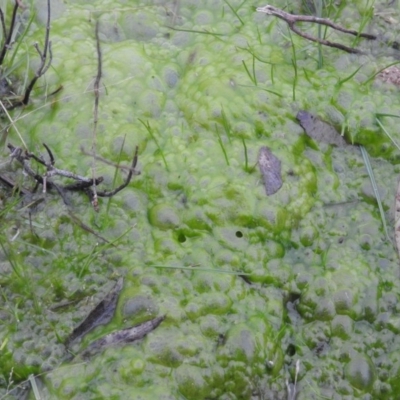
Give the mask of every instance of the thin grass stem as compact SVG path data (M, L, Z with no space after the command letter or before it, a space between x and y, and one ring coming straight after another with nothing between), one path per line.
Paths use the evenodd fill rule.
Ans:
M377 75L386 69L390 67L395 65L400 64L400 61L396 61L396 62L391 63L382 68L372 75L365 81L361 83L361 85L365 85L374 80Z
M294 75L292 90L293 91L292 98L294 102L296 99L296 89L298 76L297 67L297 62L295 46L294 44L292 35L290 29L288 30L289 34L289 37L291 42L292 48L292 54L293 54L292 58L292 62L294 69Z
M23 146L26 150L28 149L26 144L22 137L22 136L14 122L8 112L2 101L0 99L0 105L6 115L17 133L19 138L20 139Z
M378 205L382 222L385 234L388 241L391 242L388 231L384 212L381 199L379 192L374 175L370 162L368 154L364 146L360 145L361 152L362 154L367 171L370 178L373 189Z
M112 187L115 187L119 169L123 150L126 138L126 134L125 134L119 153L116 166L114 173L113 182ZM106 214L108 215L111 205L113 197L110 197L107 203L106 210Z
M147 267L166 269L170 269L187 270L195 272L199 271L208 272L221 273L240 276L241 275L250 276L251 274L246 273L242 272L223 270L207 268L195 267L176 266L160 265L150 265Z
M238 85L238 86L251 88L256 89L262 90L275 95L281 98L285 97L281 94L275 91L265 88L258 86L242 85Z
M148 121L146 121L146 122L139 118L139 122L144 126L156 144L164 163L167 171L169 171L169 168L163 152L161 147L158 142Z
M257 86L256 81L252 75L251 74L244 60L242 60L242 63L246 72L250 79L253 83L256 87ZM253 59L254 61L254 58Z
M242 25L243 27L244 23L243 20L241 18L238 14L237 12L230 4L227 0L224 0L224 1L235 15L238 19Z
M244 149L245 165L245 170L247 173L249 169L248 168L248 156L246 143L244 138L242 138L243 147Z
M357 68L357 69L344 79L340 80L336 83L336 87L340 87L342 85L346 82L348 81L355 76L360 69L365 65L363 63L362 65Z
M400 150L400 147L396 142L392 136L386 129L381 122L378 117L376 117L376 121L383 131L392 142L396 148Z
M227 166L230 166L229 160L227 154L225 147L223 144L221 137L219 133L218 127L219 126L215 125L215 128L218 139L218 143L219 143L225 158Z
M231 143L231 126L227 117L224 109L222 103L221 106L221 113L222 125L224 128L226 134L230 143Z

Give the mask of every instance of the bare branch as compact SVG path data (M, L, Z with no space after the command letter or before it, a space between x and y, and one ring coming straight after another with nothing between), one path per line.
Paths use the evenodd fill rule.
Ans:
M85 148L81 147L81 150L82 154L93 157L97 160L102 162L103 163L114 167L122 170L129 171L133 169L129 166L126 166L115 163L93 153L86 151ZM139 173L133 170L133 171L135 174L139 174Z
M15 25L17 11L19 6L19 2L15 1L14 9L13 10L11 22L9 31L4 43L0 55L0 64L1 66L3 62L10 45L13 34L13 32ZM5 32L4 19L4 15L2 18L3 31Z
M299 30L295 25L298 22L308 22L328 26L338 31L346 33L357 37L361 37L370 40L376 40L377 36L370 34L363 33L353 30L346 29L326 18L321 18L313 16L297 15L291 14L270 5L256 8L258 12L260 12L278 17L286 22L291 30L298 35L312 41L331 47L337 48L345 51L349 53L355 53L359 54L364 52L357 49L351 48L341 44L314 37Z
M22 165L24 172L36 181L36 186L43 185L43 194L49 189L55 189L60 195L67 206L68 204L67 200L64 195L64 191L82 191L86 193L93 205L95 200L93 188L103 182L103 177L93 178L89 178L76 174L72 172L54 167L55 161L54 155L47 145L43 144L49 156L49 161L46 161L42 156L38 156L19 147L8 144L11 159L15 159ZM123 184L111 191L102 191L96 193L100 197L112 197L126 187L130 183L132 176L139 174L135 170L138 159L138 147L136 146L134 156L132 162L131 167L124 167L128 170L128 174ZM49 179L55 176L59 176L75 180L76 182L68 185L60 186ZM36 173L29 163L32 158L35 161L46 168L46 172L42 175ZM15 187L12 181L8 181L6 177L0 176L0 181L9 187Z
M94 94L95 98L93 116L94 121L92 141L92 153L95 154L96 150L97 130L98 118L99 96L100 98L99 92L100 82L102 75L102 55L100 46L99 33L99 20L96 21L95 35L96 39L97 61L97 75L95 79L94 86ZM92 174L93 180L92 203L95 211L99 211L98 205L97 190L95 181L96 167L96 159L97 158L93 157L92 168Z
M99 197L111 197L118 193L118 192L122 190L127 186L128 186L130 182L133 175L133 173L137 164L138 156L138 146L136 146L135 153L133 158L131 167L127 176L124 183L122 184L118 187L111 191L102 191L97 193Z
M0 17L3 33L4 42L6 41L7 33L5 23L4 14L2 10L0 8Z
M27 105L29 101L30 95L38 79L46 73L50 66L52 61L52 56L51 41L49 40L50 30L51 11L50 4L50 0L48 0L47 3L48 18L47 19L45 39L43 53L40 50L37 44L34 45L40 57L41 61L40 65L31 81L28 86L25 92L24 97L20 103L16 103L12 108L14 108L20 105ZM47 61L47 53L49 53L49 58Z
M71 212L69 210L68 214L73 222L84 230L92 234L103 241L111 245L116 248L118 246L116 246L100 235L88 226L85 224L77 217Z

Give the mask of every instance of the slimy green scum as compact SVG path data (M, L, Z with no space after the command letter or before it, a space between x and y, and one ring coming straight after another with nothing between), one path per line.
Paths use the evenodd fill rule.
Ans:
M47 28L47 1L22 0L11 45L1 68L0 83L5 90L0 99L7 112L1 115L0 208L0 399L140 399L144 400L391 399L400 398L400 307L399 258L394 240L394 204L400 170L399 91L395 80L381 80L383 70L399 61L399 51L387 44L398 36L399 4L391 2L346 1L280 2L273 4L291 14L326 18L347 29L373 34L383 40L367 40L312 23L296 22L295 28L311 36L360 50L355 54L300 37L281 19L255 10L266 5L247 0L206 1L180 0L171 2L140 0L51 1L50 36L52 57L49 69L37 79L27 104L10 107L12 95L20 99L41 65ZM54 157L54 167L92 180L103 177L91 190L56 190L78 182L64 175L47 176L53 185L43 194L43 185L9 154L8 143L52 162L44 142ZM123 276L123 284L113 315L68 346L68 339ZM303 109L345 136L348 145L336 146L307 135L295 116ZM258 161L261 148L267 148L280 164L281 187L268 197ZM390 238L386 238L377 200L359 145L368 153ZM117 344L121 332L130 339L131 327L144 326L152 321L159 323L141 339ZM129 185L111 197L98 197L98 212L92 205L96 191L110 191L123 184L131 171ZM0 1L7 30L15 2ZM42 178L50 167L28 159L35 172ZM137 165L131 167L137 145Z

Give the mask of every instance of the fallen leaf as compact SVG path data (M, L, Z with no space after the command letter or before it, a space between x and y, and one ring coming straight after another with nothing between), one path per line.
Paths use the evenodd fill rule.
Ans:
M321 120L317 117L307 111L302 110L298 112L296 117L302 127L305 131L307 135L316 141L334 145L339 147L343 147L347 146L345 139L340 135L334 127L327 123Z
M130 343L136 340L142 339L142 338L155 329L156 329L165 318L165 316L161 316L129 328L113 332L94 342L87 347L81 354L82 358L88 357L92 355L105 347L113 346L114 345Z
M261 147L259 152L258 163L263 178L267 196L273 195L282 187L281 168L281 163L279 159L274 155L268 147Z
M117 305L119 294L123 286L123 279L121 276L113 288L99 304L93 309L82 323L77 327L73 331L66 341L66 347L70 346L76 340L80 339L97 326L107 324L112 319Z

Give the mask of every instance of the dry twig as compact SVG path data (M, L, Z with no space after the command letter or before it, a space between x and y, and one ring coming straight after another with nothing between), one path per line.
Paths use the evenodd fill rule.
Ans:
M3 63L8 50L9 50L11 41L12 38L15 25L17 11L19 6L19 2L15 0L15 4L13 10L10 27L8 34L6 32L5 22L4 19L4 15L2 11L1 12L0 16L2 27L4 37L4 41L3 46L1 50L0 57L0 65L4 64Z
M46 73L50 66L52 62L52 52L51 41L49 40L50 34L50 21L51 17L50 0L48 0L47 5L48 16L47 20L46 29L45 39L43 53L41 52L37 43L36 42L34 46L38 53L41 59L41 63L39 67L27 88L24 97L21 102L22 105L27 105L29 101L30 95L38 79ZM50 58L47 61L47 52Z
M291 14L270 5L256 8L258 12L260 12L278 17L286 22L291 30L298 35L308 40L319 43L323 45L343 50L349 53L358 54L364 53L362 51L334 42L312 36L301 31L294 25L298 22L308 22L328 26L338 31L346 33L357 37L361 37L370 40L376 40L377 36L371 34L361 33L357 31L344 28L328 19L313 16L297 15ZM393 48L396 44L392 44Z
M100 82L102 75L102 55L100 46L99 33L99 19L96 22L95 37L96 35L97 62L98 60L97 75L94 84L94 93L95 99L93 115L94 123L93 127L92 146L92 153L95 155L96 147L98 116L99 99L100 95L99 92ZM99 211L98 202L98 197L96 185L95 183L93 185L91 200L95 211L97 212ZM96 167L96 159L97 158L93 157L92 172L93 182L95 182Z
M93 202L94 192L92 187L98 185L103 181L103 177L90 178L79 175L67 170L60 169L55 167L55 158L49 147L45 144L43 144L49 156L48 162L42 156L38 156L19 147L8 144L11 159L15 159L22 165L24 172L34 180L37 185L42 185L44 194L49 189L55 189L63 199L65 204L69 204L64 195L64 191L82 191L86 193ZM134 174L139 174L135 170L138 159L138 147L136 147L134 156L130 167L125 167L128 171L127 176L122 184L116 188L110 191L97 191L97 196L102 197L112 197L126 187L130 182ZM55 176L59 176L72 179L77 182L68 185L60 186L49 179ZM46 168L46 172L42 175L38 173L31 167L30 162L31 159L35 161ZM5 182L1 179L5 185L14 187L11 181Z

